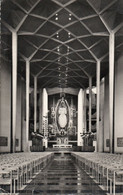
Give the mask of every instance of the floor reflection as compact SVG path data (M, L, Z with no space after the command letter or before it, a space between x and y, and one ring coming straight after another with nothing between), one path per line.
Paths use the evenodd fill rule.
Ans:
M43 170L35 177L32 181L20 194L26 194L30 195L39 194L61 195L59 194L66 195L72 195L76 194L87 195L105 195L105 194L93 181L85 172L85 171L80 169L75 163L70 155L71 154L60 155L56 154L58 155L55 155L53 161Z

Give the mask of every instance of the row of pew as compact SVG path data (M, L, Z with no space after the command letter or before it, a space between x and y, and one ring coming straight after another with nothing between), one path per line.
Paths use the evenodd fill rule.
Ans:
M26 153L21 153L5 154L1 154L0 157L0 187L7 186L9 186L9 193L11 194L16 193L23 189L36 175L38 173L50 162L53 157L54 153L50 152L41 153L37 152L30 152Z
M79 152L72 152L71 154L78 165L82 168L94 179L96 183L102 187L102 189L104 189L107 194L111 194L115 195L116 193L116 192L120 194L120 195L123 194L123 154L115 154L103 153ZM116 191L116 187L119 187L120 190L118 191Z

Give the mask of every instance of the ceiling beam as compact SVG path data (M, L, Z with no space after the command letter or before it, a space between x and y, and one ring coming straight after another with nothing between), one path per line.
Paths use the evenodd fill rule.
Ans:
M39 50L47 41L47 40L37 48L29 58L30 61L37 52L38 50L39 52ZM46 59L45 58L51 53L53 52L51 51L46 55L40 60ZM84 71L83 72L87 75L89 74L85 73L87 72L82 69L82 68L80 69ZM83 60L84 60L81 56L77 53L76 54L80 56L78 57L81 57L82 59ZM62 43L64 45L67 47L68 47L68 46ZM65 54L61 55L63 56L67 55ZM69 48L72 50L73 50L73 48ZM56 49L58 46L55 48Z
M113 30L115 32L113 33L117 33L123 26L123 22L121 23Z
M86 79L88 79L88 77L82 76L80 75L72 69L68 67L69 69L70 70L66 72L68 73L63 72L58 70L57 68L53 69L46 75L38 76L38 78L46 77L52 73L53 72L57 70L57 72L60 72L62 74L68 74L70 72L72 72L76 75L78 75L76 77L80 77ZM69 77L72 77L68 75L67 77L71 78ZM74 77L76 76L74 76L72 76ZM63 67L64 67L64 66L63 65ZM80 70L79 69L79 71L80 71ZM42 73L43 73L43 72L42 71ZM51 75L51 77L52 77L52 76Z
M37 0L37 1L30 9L20 22L16 28L16 32L18 32L20 28L23 24L31 11L37 6L40 1L41 0Z
M91 29L88 28L86 24L84 24L82 20L79 20L81 19L76 16L78 15L73 14L75 13L65 7L65 10L69 12L69 14L70 12L72 16L73 15L85 28L91 35L92 33Z
M12 27L2 19L1 18L1 22L11 33L16 31L15 30L13 27Z
M52 78L48 80L46 83L41 86L43 88L46 87L48 85L49 86L49 83L52 83L52 82L55 78ZM73 78L72 80L75 80L76 83L78 83L82 88L86 88L82 85L82 83L79 82L79 81ZM63 83L61 82L61 85L66 83ZM59 83L57 82L57 83ZM66 84L67 84L67 83Z
M17 1L13 0L11 0L13 4L17 6L19 8L26 14L28 14L28 11L27 13L26 9L23 8Z
M97 14L104 25L108 32L109 34L111 30L110 28L107 24L99 13L96 9L92 3L93 2L91 2L88 0L87 1L88 3Z
M116 0L112 0L106 7L99 12L100 15L103 13L109 8L116 2L118 1Z
M77 0L70 0L65 4L61 4L59 1L55 0L51 0L63 8L66 6L70 5L71 4Z
M67 87L69 88L65 88L62 90L66 93L74 95L78 95L79 89L79 88L74 89L76 88ZM48 95L51 95L61 93L61 89L57 87L53 87L55 88L46 88Z
M57 15L57 11L58 12L63 8L60 8L52 14L47 18L46 19L35 31L35 35L41 27L48 21L51 19L49 18L52 18L56 13Z

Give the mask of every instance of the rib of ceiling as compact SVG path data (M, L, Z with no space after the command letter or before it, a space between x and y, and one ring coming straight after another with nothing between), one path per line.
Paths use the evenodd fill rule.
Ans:
M38 87L48 87L50 88L57 87L66 88L64 87L81 88L87 88L89 84L88 78L92 77L95 82L96 76L96 64L97 60L101 60L101 77L107 73L108 69L109 36L110 32L116 31L115 54L118 55L123 51L123 0L48 0L3 0L2 5L2 54L11 60L11 32L16 31L18 35L18 50L19 54L18 59L18 72L25 77L25 60L30 60L31 82L31 86L33 86L33 80L35 76L38 78Z

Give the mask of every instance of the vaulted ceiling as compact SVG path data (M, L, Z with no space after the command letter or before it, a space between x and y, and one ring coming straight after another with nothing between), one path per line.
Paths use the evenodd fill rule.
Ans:
M116 36L115 43L115 56L119 55L123 50L123 0L2 0L2 54L11 60L11 32L16 31L18 35L18 72L25 78L25 61L27 58L30 62L31 84L33 87L33 80L35 76L38 78L38 87L59 87L63 88L67 87L80 88L87 88L89 84L88 78L91 76L95 82L96 74L96 63L99 58L101 61L101 77L105 75L108 70L109 38L110 32L114 31Z

